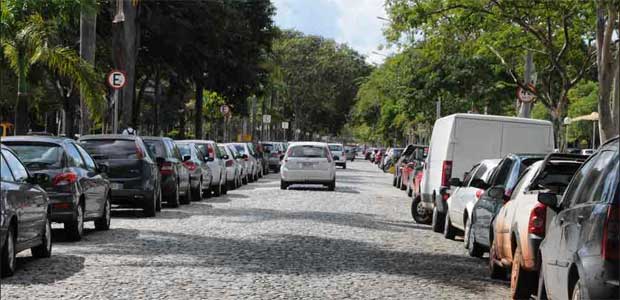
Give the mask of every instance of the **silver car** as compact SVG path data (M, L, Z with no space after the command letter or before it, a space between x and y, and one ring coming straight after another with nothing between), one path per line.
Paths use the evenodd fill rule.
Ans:
M253 182L258 179L258 171L259 173L258 163L255 157L253 152L247 143L231 143L232 147L233 145L237 151L241 156L244 163L246 172L245 173L246 177L245 182Z
M224 162L223 156L224 154L220 151L218 146L214 141L202 140L184 140L178 142L190 142L194 143L199 150L205 155L205 159L207 160L207 164L211 171L212 176L211 189L216 197L223 193L227 186L226 187L227 182L225 160Z
M233 189L238 187L242 184L241 180L243 171L240 161L237 161L236 154L232 151L230 147L224 144L217 144L220 152L224 153L223 160L225 161L227 182L228 189Z
M271 170L275 172L279 172L281 164L281 158L284 154L285 151L284 144L280 142L260 142L264 150L267 155L268 161L268 165Z

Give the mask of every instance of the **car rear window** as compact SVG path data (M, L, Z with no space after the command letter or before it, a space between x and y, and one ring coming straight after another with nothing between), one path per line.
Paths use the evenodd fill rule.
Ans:
M331 151L341 151L339 152L343 151L343 147L339 145L329 145L330 152Z
M151 156L156 158L159 157L166 158L170 155L167 154L166 148L163 142L164 141L156 140L144 140L144 144L145 144Z
M273 151L274 149L274 145L272 144L268 144L264 143L262 144L264 151L269 152Z
M59 145L46 143L33 143L21 144L9 143L8 146L12 149L27 168L32 170L53 169L57 169L62 168L62 158L63 150Z
M89 152L94 159L138 159L136 143L132 140L100 139L102 140L85 140L81 141L82 146Z
M313 158L326 158L328 153L326 148L320 146L302 145L304 146L294 146L289 149L288 157Z
M234 146L237 151L241 155L247 154L245 150L245 147L243 145L235 144Z
M177 144L177 146L180 152L182 157L189 156L191 156L190 144Z
M566 188L574 175L581 165L583 163L575 162L555 162L551 161L545 166L543 172L536 177L535 182L530 186L530 190L535 190L548 189L558 194L563 194Z

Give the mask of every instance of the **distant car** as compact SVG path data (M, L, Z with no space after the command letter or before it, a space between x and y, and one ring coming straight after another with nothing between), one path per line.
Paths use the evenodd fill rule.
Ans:
M79 142L99 165L105 165L107 178L109 179L111 188L111 203L126 206L142 208L146 217L155 216L156 212L161 209L161 178L155 159L151 157L144 143L140 137L132 135L87 135L80 138Z
M344 147L342 144L332 143L328 144L329 148L330 151L335 162L336 166L340 166L344 169L346 169L346 157Z
M214 141L204 140L185 140L177 142L193 142L199 150L205 155L204 159L206 159L209 168L211 172L212 178L209 188L209 192L205 193L205 196L210 197L212 191L215 196L219 196L227 192L227 183L228 179L227 177L225 161L223 157L225 153L221 151Z
M242 154L238 151L234 144L225 144L225 145L232 153L239 167L240 182L239 186L241 186L245 184L248 184L249 172L250 170L246 167L249 165L248 161L244 159Z
M172 139L164 137L141 137L146 145L149 152L155 159L159 167L161 178L161 186L163 198L171 207L177 207L181 204L190 204L190 177L189 172L183 164L183 160L178 148Z
M555 194L539 194L539 203L557 212L557 216L551 220L546 220L548 224L546 236L540 247L541 259L541 269L538 284L538 299L620 299L620 190L619 147L619 141L617 137L601 146L598 152L581 167L571 182L560 202Z
M281 158L284 154L285 149L283 143L275 142L260 142L268 158L268 165L271 170L275 172L279 172L281 164Z
M490 176L500 161L499 159L483 160L477 164L468 172L463 181L457 178L451 179L450 184L455 188L447 201L448 209L448 213L445 220L444 237L448 239L453 239L458 232L464 232L466 237L470 232L465 232L466 225L471 219L471 215L474 206L484 192L489 187L489 183Z
M27 168L31 174L45 174L52 180L41 185L47 191L51 204L51 222L64 223L64 228L71 240L77 241L81 239L84 233L84 222L94 221L96 230L108 230L110 225L111 193L110 182L106 179L105 168L96 164L92 157L78 144L74 140L62 137L42 136L16 136L3 138L3 143L14 151Z
M335 162L326 143L312 142L296 142L290 144L285 156L281 169L281 189L286 190L290 185L297 184L321 184L327 186L330 191L335 190L336 181Z
M408 195L412 196L409 186L413 179L413 173L416 166L420 165L419 163L423 161L425 157L424 149L427 149L427 146L410 144L405 147L401 154L395 162L394 166L393 185L398 188L402 190L408 190Z
M212 180L212 173L207 163L207 155L197 148L197 145L193 142L176 141L175 143L178 147L182 157L184 166L186 167L190 175L191 201L202 201L203 196L211 192L210 188ZM220 192L226 194L226 187Z
M51 208L47 194L38 184L46 184L49 180L49 176L42 173L31 175L13 152L2 144L0 158L0 184L1 188L0 199L0 272L2 277L13 275L16 269L16 254L25 250L30 249L33 257L42 258L50 257L52 252L52 241L50 219Z
M227 188L229 190L231 190L241 186L241 178L242 170L239 162L235 159L235 155L228 146L222 144L218 144L218 148L223 155L222 158L224 160L226 168Z
M350 146L346 146L344 147L345 151L345 155L347 160L354 161L357 154L357 148L355 147Z
M245 163L246 177L247 175L245 182L253 182L258 180L259 165L254 153L248 143L231 143L240 154L242 158Z
M253 153L253 154L257 161L258 171L258 178L262 178L264 174L268 174L269 170L268 165L268 160L261 144L249 143L248 143Z
M499 278L503 277L507 268L511 267L511 294L514 299L520 299L527 298L536 291L539 266L539 246L546 233L546 220L549 220L556 214L537 201L539 193L553 192L557 195L562 195L573 176L586 158L585 156L568 154L548 154L544 160L533 163L523 175L516 186L510 200L500 210L495 220L493 246L492 244L489 260L492 278Z
M545 154L510 154L504 157L495 169L488 183L489 188L482 194L479 200L475 202L470 222L466 224L469 228L465 230L468 234L463 237L470 256L480 257L489 250L493 236L493 230L492 225L495 218L500 209L510 198L517 182L520 177L530 165L545 158ZM496 195L488 192L493 188L500 189L504 192Z

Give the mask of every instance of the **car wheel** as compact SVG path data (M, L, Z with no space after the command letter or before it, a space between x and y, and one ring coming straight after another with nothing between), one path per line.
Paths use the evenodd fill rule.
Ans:
M407 186L406 191L408 197L412 197L413 193L411 187L412 184L410 182Z
M442 213L438 211L436 205L433 209L432 220L432 229L434 232L441 233L443 232L445 219L445 214Z
M335 179L330 183L328 185L328 190L331 191L335 191L336 182Z
M575 284L572 290L571 300L582 300L583 298L581 290L582 290L581 285L581 281L579 278L575 283Z
M512 299L529 299L530 295L533 294L535 288L533 282L532 277L533 273L522 269L522 261L523 259L520 247L517 246L517 248L513 257L511 275L511 293Z
M397 185L398 180L396 175L394 175L393 178L393 183L392 183L395 188Z
M104 208L102 214L102 216L94 222L95 225L95 229L100 231L104 230L108 230L110 228L111 216L111 205L109 197L109 195L104 204Z
M7 232L6 240L2 249L1 256L1 260L0 271L2 277L9 276L13 275L15 271L16 267L15 237L14 226L10 226Z
M288 188L288 184L285 181L281 180L281 182L280 189L282 190L286 190Z
M476 244L475 235L470 227L472 227L471 222L467 222L466 224L466 228L465 235L467 238L467 243L466 241L468 252L468 253L471 257L475 257L480 258L483 256L484 252L482 246L477 243Z
M203 196L202 194L203 192L203 184L202 177L199 181L199 185L192 193L192 201L201 201Z
M169 198L167 202L171 207L175 208L179 207L180 203L180 193L179 189L180 189L179 185L177 184L175 189L174 194L171 198Z
M184 196L181 196L180 199L180 204L187 205L185 204L190 204L191 200L191 179L188 183L188 187L186 189Z
M454 228L451 222L450 215L448 214L446 214L443 233L445 238L447 239L454 240L454 239L456 235L456 228Z
M157 201L156 196L156 192L154 192L153 195L150 200L152 200L145 203L144 202L143 212L146 218L147 217L154 217L156 214L156 203Z
M399 190L406 190L407 188L407 186L403 184L403 181L401 177L399 188L401 189Z
M52 239L50 219L46 218L44 228L42 234L42 239L41 244L35 247L31 248L31 252L33 257L38 258L47 258L51 256L52 250Z
M412 216L415 222L421 224L429 224L431 221L429 211L425 208L423 206L421 200L419 196L414 199L413 198L411 209Z
M539 271L538 285L537 294L537 300L546 300L548 299L547 295L545 282L544 277L544 273L542 267L541 267Z
M227 194L228 188L228 182L226 178L224 178L224 184L222 184L222 194L225 195Z
M156 211L159 212L161 211L162 207L162 196L161 189L158 188L157 191L157 196Z
M346 169L347 168L346 163L341 167L344 169Z
M64 223L65 230L72 241L80 241L83 235L84 219L84 215L83 206L81 202L76 206L76 216L74 220L70 222Z
M489 252L489 269L490 277L493 279L502 279L502 280L506 278L506 269L495 262L497 258L496 252L496 248L497 248L495 239L493 239Z

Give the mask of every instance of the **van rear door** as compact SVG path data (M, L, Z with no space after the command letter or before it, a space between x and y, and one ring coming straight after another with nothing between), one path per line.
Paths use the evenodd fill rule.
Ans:
M501 140L501 123L495 120L487 120L464 118L457 118L452 137L452 177L463 179L464 173L481 160L486 159L500 158Z

